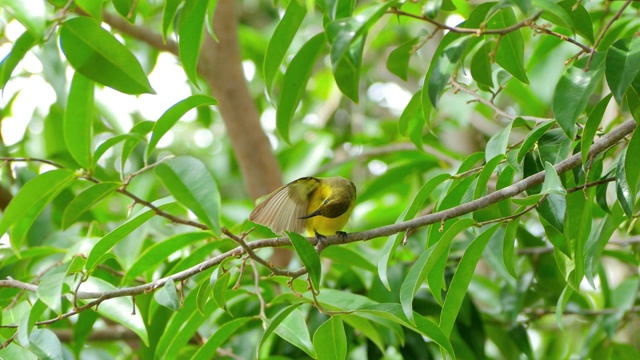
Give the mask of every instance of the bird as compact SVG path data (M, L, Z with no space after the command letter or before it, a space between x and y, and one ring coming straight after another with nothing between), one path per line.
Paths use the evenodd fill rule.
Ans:
M301 233L305 230L309 236L314 236L319 240L334 234L346 238L346 233L341 231L348 221L354 207L356 198L356 187L351 181L339 176L326 178L310 177L303 177L293 181L277 189L267 196L264 201L258 204L249 216L249 220L255 223L269 227L275 234L281 234L285 231L291 231Z

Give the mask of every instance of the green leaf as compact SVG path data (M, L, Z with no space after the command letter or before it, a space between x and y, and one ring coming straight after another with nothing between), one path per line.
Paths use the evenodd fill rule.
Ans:
M452 330L473 275L479 260L486 245L500 225L494 225L478 236L468 247L464 253L452 280L447 293L442 310L440 320L440 327L446 336L450 336Z
M313 358L315 357L314 349L310 338L309 331L305 322L305 316L298 308L293 311L292 315L285 318L274 331L283 339L293 345L304 351L308 355Z
M573 21L574 27L576 32L581 36L590 41L592 45L594 41L593 26L590 14L589 13L580 2L576 2L575 0L566 0L558 2L558 5L562 6L566 11L569 15Z
M536 143L542 136L556 121L550 120L551 121L546 121L539 124L532 131L528 133L523 142L519 150L517 155L517 159L518 163L522 162L526 154L533 148Z
M76 162L85 169L89 169L92 162L92 158L91 143L93 136L92 126L94 118L94 82L90 80L77 71L73 77L71 84L63 126L64 134L64 139L68 150Z
M488 186L489 181L498 165L505 159L504 155L500 154L491 159L483 166L482 170L478 176L476 186L474 192L473 199L477 199L482 196L486 194L488 190Z
M613 94L610 94L605 97L593 108L588 117L583 132L581 142L581 151L582 165L586 170L589 155L588 154L590 148L593 142L593 139L601 122L607 107Z
M406 81L408 80L408 74L409 62L411 57L414 53L414 47L418 42L420 38L416 37L405 42L392 51L389 55L386 62L386 66L389 71L403 80Z
M631 199L635 199L638 187L640 172L640 162L637 157L640 155L640 131L635 130L627 146L624 164L627 186L628 184Z
M593 94L603 75L603 61L604 55L601 53L596 53L593 58L589 71L584 71L588 58L586 57L579 60L566 70L556 85L553 98L553 112L556 120L562 129L570 139L574 139L576 134L576 129L575 125L578 118L586 108L589 97Z
M562 292L557 302L556 309L556 323L559 329L564 330L562 323L564 310L574 291L571 287L567 285Z
M135 21L136 10L136 6L138 2L135 0L112 0L114 7L119 14L125 19L132 23Z
M449 354L451 358L456 359L454 349L450 343L449 338L440 327L427 318L415 312L413 314L414 323L409 322L400 305L392 302L387 304L375 304L364 306L355 311L359 314L369 314L376 315L385 319L389 319L430 339L437 344Z
M161 305L173 311L178 311L180 307L180 300L179 300L176 288L175 283L172 278L168 278L163 287L157 291L154 295L154 299Z
M286 307L279 311L269 322L265 331L262 335L256 349L256 356L259 357L259 351L264 342L282 322L285 318L291 314L296 308L303 304L302 302L293 304Z
M571 29L575 28L573 20L567 11L561 6L554 1L548 0L532 0L532 5L537 8L544 11L541 17L550 21L554 24L563 27L567 29Z
M402 113L398 121L400 134L409 135L411 139L418 149L422 150L422 135L425 123L424 115L422 107L421 91L417 91L412 97Z
M11 236L11 243L13 248L18 252L21 247L26 233L38 216L53 199L57 195L68 186L77 178L77 174L71 170L63 169L58 169L43 173L28 181L13 198L6 208L0 221L0 234L4 234L10 228L12 229Z
M184 70L191 83L197 87L197 67L201 46L203 31L204 21L209 0L186 0L184 5L180 13L178 22L179 56Z
M321 267L320 259L318 254L313 246L306 238L294 232L286 232L297 254L307 270L310 279L313 286L313 291L317 291L320 289Z
M471 38L469 35L455 39L449 43L441 42L439 48L446 44L441 52L432 61L431 67L427 75L427 88L429 99L432 105L436 107L444 89L449 82L454 70L457 66L460 59L467 46L467 44Z
M187 156L181 156L169 160L159 164L153 169L156 176L165 186L176 199L179 202L184 205L196 215L200 221L207 225L209 229L213 231L216 236L220 236L220 197L215 180L203 162L193 157Z
M500 36L500 40L495 51L495 60L497 64L523 83L530 84L526 74L524 58L524 42L521 30L519 29ZM503 29L518 23L515 14L511 7L506 7L497 11L490 19L487 25L487 29Z
M60 34L60 41L61 47L67 59L75 70L92 80L126 94L137 94L148 93L155 94L140 64L131 52L107 31L103 29L93 20L87 17L79 16L66 21L61 25Z
M511 122L500 131L492 136L487 143L485 150L485 160L488 164L488 162L492 159L499 155L505 155L508 144L510 134L513 122Z
M610 216L605 216L604 218L591 234L585 246L585 254L584 258L585 270L585 274L586 278L594 289L596 288L594 279L599 267L600 263L599 259L612 236L624 220L624 213L620 206L615 205L613 208Z
M435 176L422 186L407 209L398 217L395 223L402 222L408 220L413 219L431 193L437 187L443 182L451 178L450 174L440 174ZM389 290L391 290L388 278L388 265L390 259L403 237L398 234L394 234L388 238L378 258L378 274L383 285Z
M122 184L113 182L107 182L95 184L84 190L72 199L67 206L64 211L61 224L63 229L67 228L80 218L80 216L109 195L116 191Z
M485 42L475 53L472 58L470 66L471 76L478 84L483 85L489 88L493 87L491 59L490 53L492 52L492 48L491 43Z
M62 295L63 284L66 274L66 268L59 266L47 272L41 279L36 292L38 298L52 310L55 314L61 314L62 308Z
M166 42L167 34L169 27L173 24L176 14L178 7L182 2L182 0L165 0L164 3L162 15L162 36L164 41Z
M159 265L168 259L170 255L195 242L209 238L212 236L209 232L197 232L183 233L175 235L163 241L154 244L144 250L144 251L131 266L122 279L120 284L126 284L146 272L154 272Z
M627 181L626 171L625 167L626 159L626 153L622 153L618 160L616 168L616 190L617 198L620 204L626 215L629 219L633 219L633 211L635 200L634 196L635 191L632 192ZM634 161L638 161L635 158ZM637 177L637 173L635 176Z
M99 21L103 20L102 19L102 9L103 1L89 0L74 0L74 3L85 12L92 17Z
M160 118L155 123L152 135L145 151L145 159L148 159L160 140L179 120L183 116L190 110L197 107L202 106L216 105L217 101L210 96L195 94L197 95L192 95L180 101L172 106L162 114Z
M140 141L145 139L144 135L145 135L152 131L152 130L156 122L150 121L143 121L138 123L137 123L130 129L130 134L134 136L124 141L121 152L121 159L120 163L121 173L125 173L125 166L128 158Z
M48 360L55 360L64 358L61 342L53 331L48 329L33 329L29 337L29 350L39 358L37 359Z
M128 140L132 140L138 142L139 142L145 139L142 135L134 133L125 134L117 135L108 139L98 146L93 155L93 162L91 166L92 169L96 167L98 161L107 150L121 142Z
M29 50L37 43L36 39L32 33L28 31L26 31L15 41L10 53L0 62L0 89L4 89L5 86L10 79L15 68Z
M146 346L149 346L149 339L145 325L139 310L130 297L116 297L103 302L95 310L104 317L118 323L138 335L138 336ZM81 285L80 291L87 292L107 292L118 290L113 285L101 279L94 277L89 277L88 280ZM86 300L78 300L82 303L89 302Z
M93 247L87 258L87 263L85 264L85 268L89 274L103 260L115 245L155 215L155 212L145 207L141 212L126 222L110 232L100 239ZM163 210L174 204L172 203L166 204L166 200L161 202L154 202L153 205Z
M618 104L622 104L624 94L640 71L640 39L637 35L632 37L618 40L607 50L605 64L605 76L609 87Z
M45 31L47 14L46 3L38 1L34 2L27 2L11 0L0 0L0 7L7 11L19 21L35 39L42 39Z
M307 11L306 7L297 0L291 0L283 16L270 39L266 52L263 65L265 82L267 90L270 91L273 80L278 71L281 64L292 41L304 19Z
M239 333L246 324L254 319L250 317L242 317L226 322L220 326L206 342L198 347L198 349L191 359L194 360L207 360L211 358L211 355L215 353L230 337Z
M278 132L287 143L290 143L289 134L289 127L299 103L305 93L307 82L315 65L316 60L323 50L325 39L323 33L316 35L306 42L294 57L285 71L283 82L283 87L279 99L276 114L276 121Z
M553 165L549 162L545 162L545 179L542 186L541 194L551 194L566 195L567 193L563 186L561 181Z
M545 162L549 162L554 165L555 165L567 158L571 151L572 144L572 140L568 138L562 130L557 128L549 130L543 134L538 141L538 150L540 157L540 161Z
M518 279L518 276L515 270L516 257L515 250L515 244L516 236L519 225L519 220L517 219L508 223L505 230L503 242L503 260L505 267L509 273L513 278Z
M231 273L227 271L219 276L214 280L214 278L212 275L211 281L212 293L213 299L217 306L223 309L227 310L226 303L226 296Z
M317 329L313 337L313 346L318 360L344 359L346 358L347 350L347 340L341 316L335 315L332 316Z

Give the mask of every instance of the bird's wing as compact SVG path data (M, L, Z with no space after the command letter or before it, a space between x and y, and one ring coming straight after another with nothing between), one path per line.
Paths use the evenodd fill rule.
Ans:
M307 211L309 198L310 194L320 186L320 180L312 177L305 177L293 181L288 184L281 187L273 192L262 202L254 209L249 218L249 220L268 227L277 234L280 234L284 231L293 231L301 234L305 228L305 220L299 218L306 215Z

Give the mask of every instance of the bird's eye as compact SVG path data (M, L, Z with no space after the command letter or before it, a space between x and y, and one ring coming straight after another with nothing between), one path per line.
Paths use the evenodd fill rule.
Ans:
M329 199L325 199L327 200L324 200L323 205L326 205L329 201Z

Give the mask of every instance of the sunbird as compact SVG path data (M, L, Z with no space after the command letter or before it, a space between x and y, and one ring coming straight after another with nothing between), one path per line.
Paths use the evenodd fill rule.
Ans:
M276 234L280 234L284 231L293 231L299 233L306 229L307 234L319 239L331 235L337 234L341 236L346 236L345 232L341 231L348 221L354 207L356 198L356 187L351 181L339 176L327 178L305 177L293 181L277 189L267 196L265 200L256 207L250 215L249 220L268 227Z

